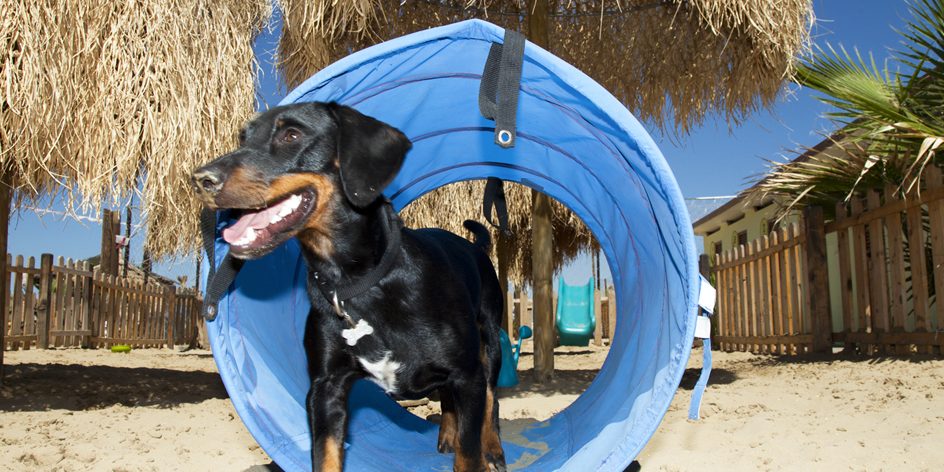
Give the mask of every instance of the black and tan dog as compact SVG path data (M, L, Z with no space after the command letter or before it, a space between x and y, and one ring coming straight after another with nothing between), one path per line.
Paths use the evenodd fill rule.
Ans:
M436 229L406 230L380 192L399 171L411 143L400 131L350 108L332 103L309 103L275 108L256 117L240 133L240 147L192 173L196 191L208 207L228 211L236 222L222 231L233 255L247 259L260 257L292 237L298 238L308 265L308 294L312 304L304 339L312 382L306 404L312 439L313 470L342 470L343 444L347 422L347 395L356 378L372 379L394 398L420 398L438 391L443 411L438 442L439 452L455 452L455 471L505 470L504 454L499 437L496 385L500 365L499 328L503 299L493 266L483 249L489 246L488 230L474 222L465 223L476 239L474 244L452 233Z

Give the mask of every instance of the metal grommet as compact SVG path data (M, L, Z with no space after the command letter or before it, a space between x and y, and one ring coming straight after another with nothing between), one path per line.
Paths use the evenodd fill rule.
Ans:
M498 135L498 140L499 144L504 145L508 145L512 143L512 139L513 137L511 132L507 130L499 130Z

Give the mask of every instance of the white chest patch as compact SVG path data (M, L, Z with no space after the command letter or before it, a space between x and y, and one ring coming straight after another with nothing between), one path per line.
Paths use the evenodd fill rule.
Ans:
M383 357L376 361L370 361L365 358L359 357L358 360L362 366L370 375L370 380L377 384L388 393L396 393L396 374L401 364L392 360L392 352L386 351Z

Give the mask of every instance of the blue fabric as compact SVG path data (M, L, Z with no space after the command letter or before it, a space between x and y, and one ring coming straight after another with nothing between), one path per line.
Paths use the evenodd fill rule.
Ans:
M693 390L688 417L692 420L698 420L700 417L700 409L702 400L710 375L712 367L712 358L710 337L703 339L703 366L698 380Z
M537 188L562 202L583 219L599 240L613 273L617 296L618 321L611 351L596 379L571 406L550 419L517 431L505 426L502 432L508 462L512 469L541 471L562 470L622 471L638 454L658 426L679 384L691 347L698 290L697 265L691 226L680 191L658 148L637 120L611 95L577 69L530 43L526 44L518 112L518 141L513 149L502 149L493 143L493 123L480 116L477 102L480 77L491 42L502 42L503 30L489 23L473 20L415 33L357 52L320 71L284 99L283 103L335 100L398 127L415 143L399 175L385 191L398 209L424 194L449 183L492 176ZM241 419L265 451L285 470L306 470L309 466L309 438L303 405L309 382L301 339L308 309L304 286L304 266L296 243L289 242L267 257L247 263L219 308L220 316L209 325L211 344L223 379ZM352 396L346 460L347 470L451 470L452 456L436 453L437 427L408 413L370 384L358 383ZM227 250L219 243L218 258Z

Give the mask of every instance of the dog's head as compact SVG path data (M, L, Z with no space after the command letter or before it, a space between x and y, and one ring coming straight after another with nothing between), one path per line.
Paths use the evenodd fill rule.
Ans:
M374 202L399 171L411 143L400 131L351 108L333 103L305 103L274 108L251 120L240 133L240 147L193 171L192 181L197 194L208 208L235 211L236 222L223 230L223 237L230 245L230 253L239 258L255 258L266 254L283 242L295 236L318 240L315 244L329 247L332 228L340 205L362 209Z

